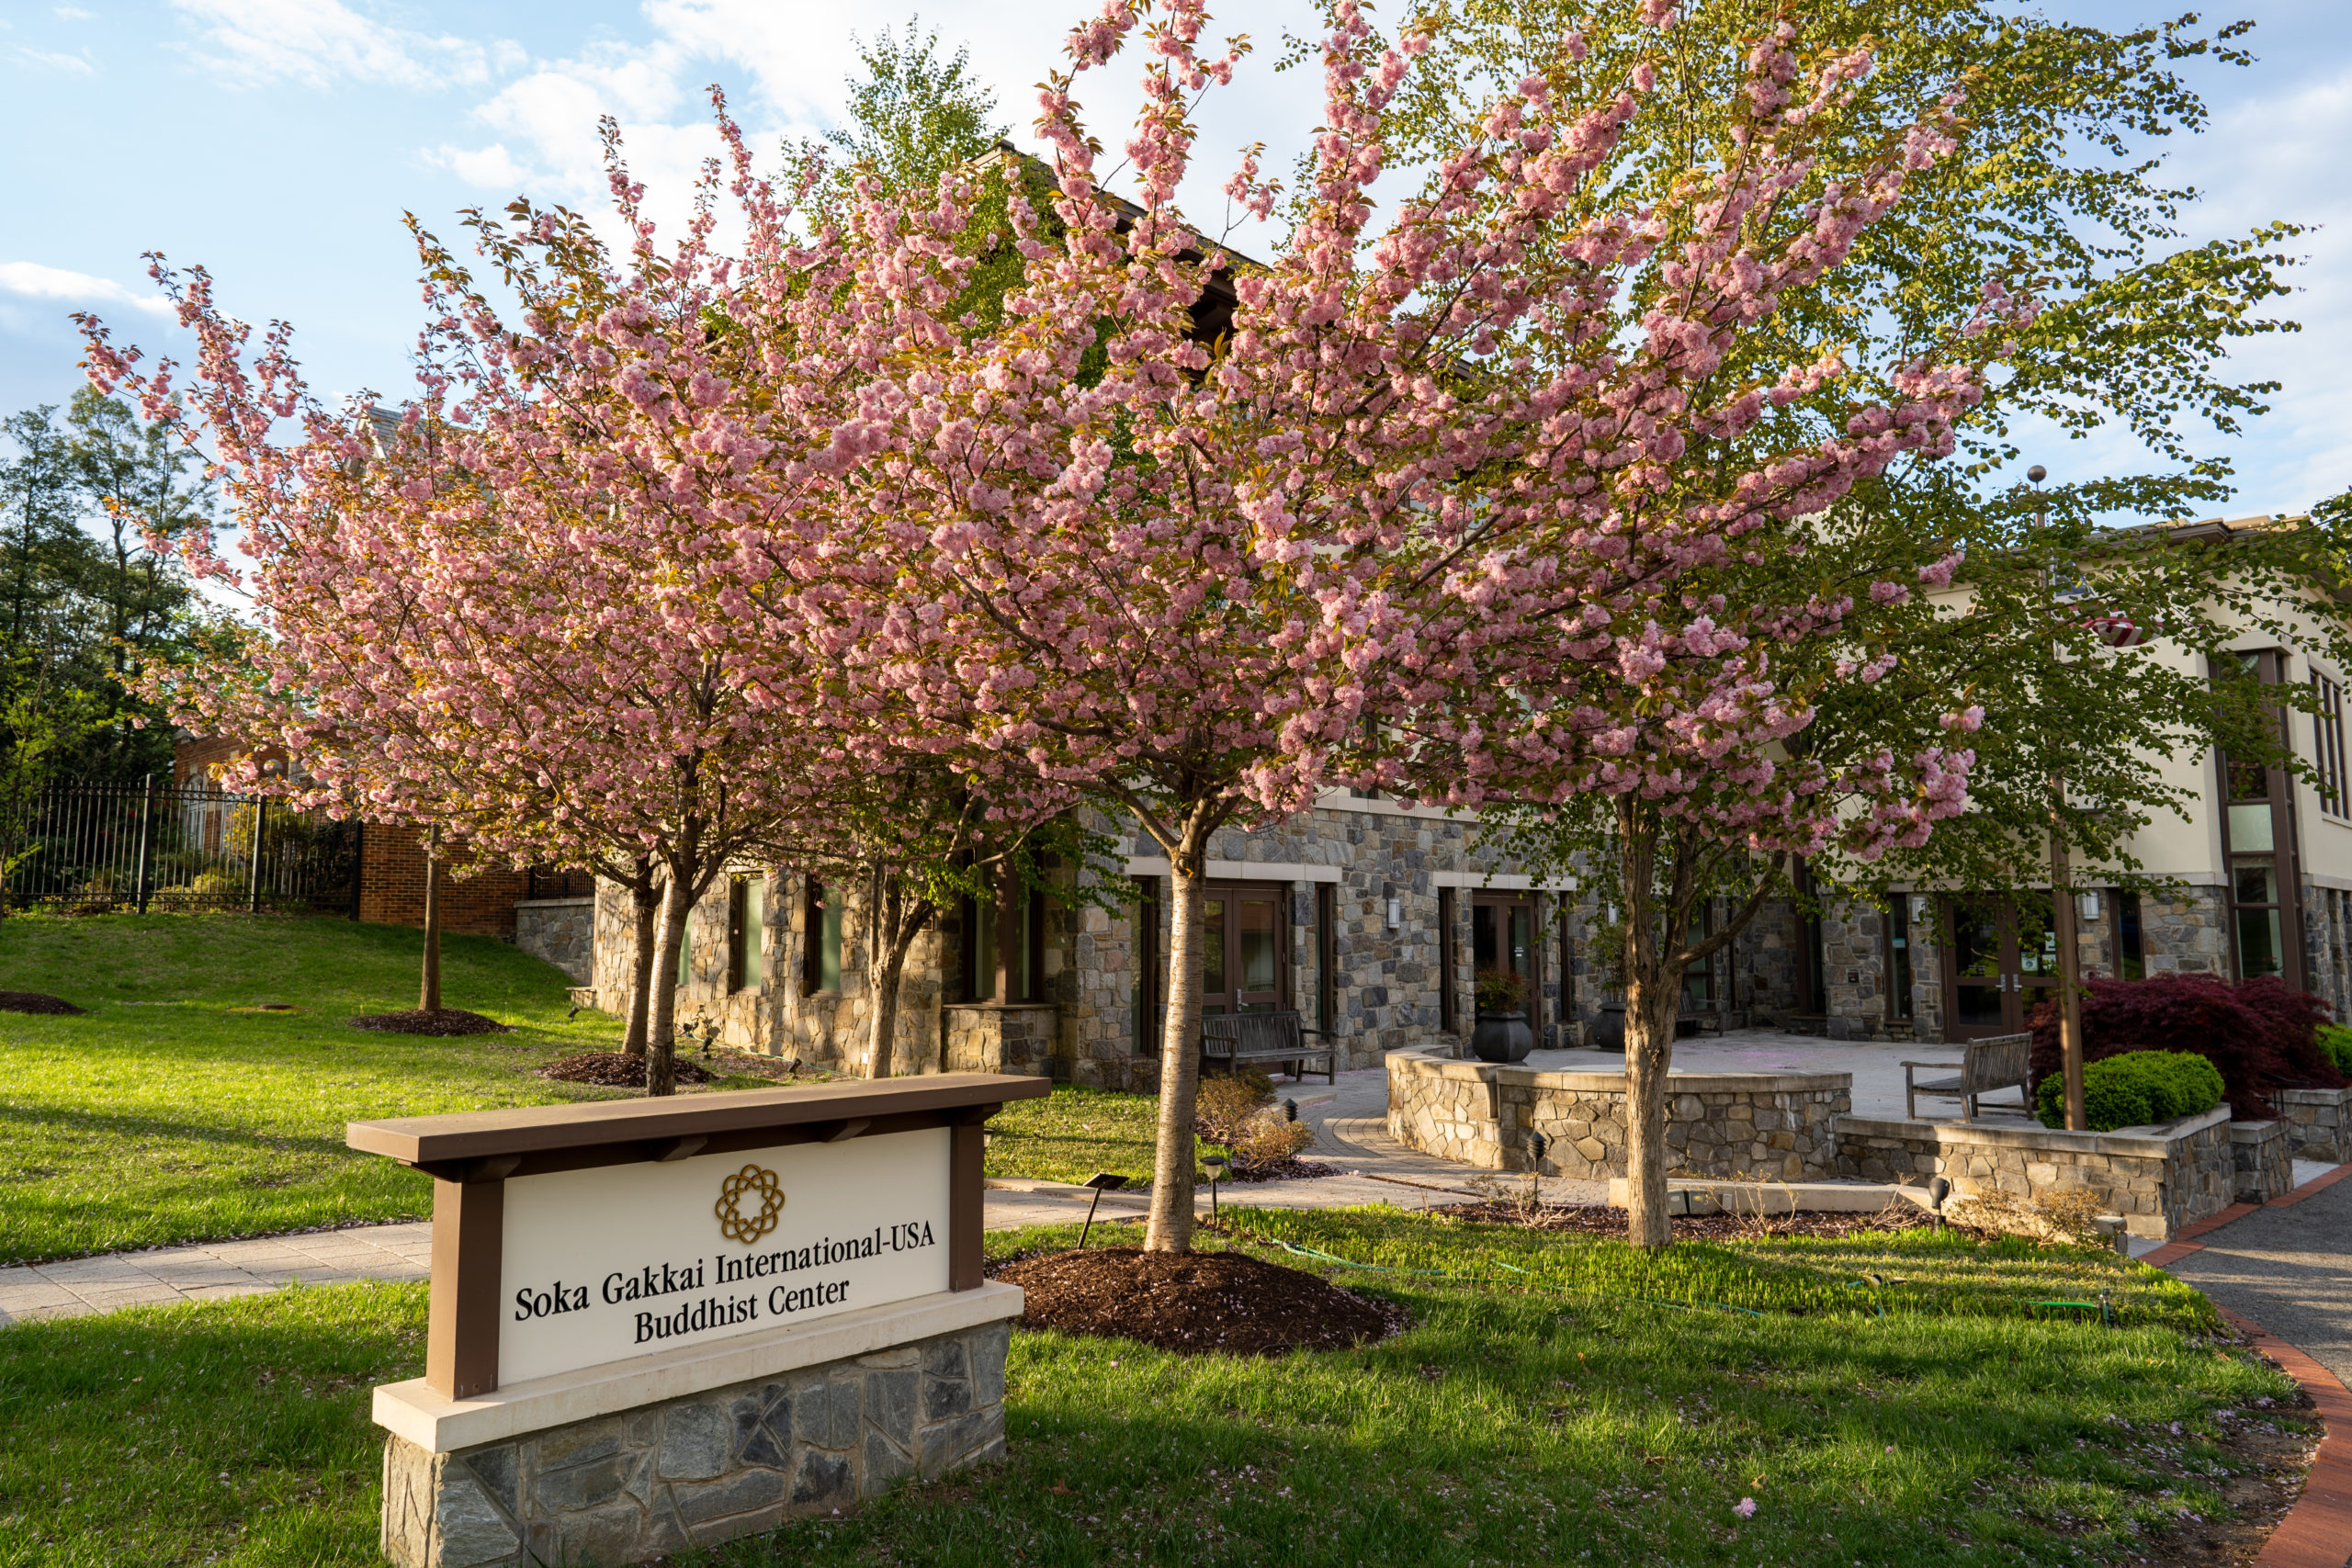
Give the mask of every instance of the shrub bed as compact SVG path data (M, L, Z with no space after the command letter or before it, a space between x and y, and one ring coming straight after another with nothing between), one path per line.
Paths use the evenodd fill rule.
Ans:
M2239 1120L2267 1120L2278 1114L2268 1096L2278 1088L2345 1088L2346 1074L2322 1047L2317 1034L2329 1017L2323 1003L2268 976L2233 985L2207 975L2169 975L2139 981L2091 980L2082 1000L2085 1058L2088 1062L2141 1052L2185 1052L2206 1057L2222 1076L2225 1097ZM2032 1069L2038 1080L2061 1069L2055 1003L2034 1010Z
M2221 1102L2225 1089L2221 1073L2207 1057L2188 1052L2139 1051L2107 1057L2086 1066L2084 1079L2086 1122L2091 1132L2105 1132L2203 1113ZM2064 1127L2064 1073L2051 1073L2041 1080L2037 1094L2037 1116L2046 1127Z

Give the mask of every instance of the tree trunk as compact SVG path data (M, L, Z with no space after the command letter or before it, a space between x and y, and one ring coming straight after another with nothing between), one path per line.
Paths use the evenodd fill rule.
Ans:
M913 942L929 922L933 908L927 900L907 900L893 880L886 897L887 913L877 907L875 992L872 1000L867 1076L876 1079L891 1077L895 1069L893 1056L902 971Z
M440 946L439 866L437 852L437 832L427 834L424 844L425 861L424 904L424 944L420 1010L436 1013L442 1007Z
M1636 922L1629 920L1625 976L1627 1186L1627 1239L1637 1247L1660 1248L1671 1242L1671 1221L1668 1213L1666 1174L1666 1089L1679 1006L1680 975L1666 973L1679 966L1660 963L1654 948L1637 963L1631 933Z
M1183 820L1180 842L1170 846L1172 929L1159 1085L1159 1108L1147 1249L1182 1253L1190 1251L1194 1222L1195 1129L1204 956L1205 848L1213 820L1206 804L1194 805Z
M666 886L650 987L649 1046L647 1085L648 1097L669 1096L675 1090L674 1033L679 954L686 939L694 895L688 879L673 864Z
M652 979L657 971L657 945L658 925L662 901L661 889L649 879L630 890L634 915L632 987L623 1048L626 1055L641 1057L647 1054Z

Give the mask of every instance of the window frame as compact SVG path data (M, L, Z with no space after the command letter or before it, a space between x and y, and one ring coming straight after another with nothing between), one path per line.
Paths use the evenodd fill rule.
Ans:
M2347 793L2343 693L2343 684L2313 666L2308 672L2316 707L2312 716L2314 734L2314 761L2319 779L2317 792L2322 813L2339 820L2352 820L2352 793Z

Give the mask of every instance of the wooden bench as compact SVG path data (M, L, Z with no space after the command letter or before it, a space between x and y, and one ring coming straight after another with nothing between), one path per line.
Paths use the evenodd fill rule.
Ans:
M2035 1105L2030 1057L2033 1036L2029 1032L1981 1038L1962 1043L1963 1060L1959 1063L1902 1062L1905 1074L1906 1119L1917 1120L1916 1099L1918 1095L1963 1100L1966 1121L1977 1119L1979 1096L2002 1089L2018 1086L2022 1091L2024 1111L2031 1116ZM1917 1069L1958 1070L1955 1077L1915 1082Z
M1322 1032L1305 1030L1296 1011L1274 1011L1216 1016L1202 1020L1203 1070L1220 1062L1228 1075L1243 1065L1283 1065L1294 1078L1303 1081L1306 1072L1318 1061L1329 1082L1336 1083L1336 1051L1328 1043L1318 1046L1306 1044L1305 1035Z

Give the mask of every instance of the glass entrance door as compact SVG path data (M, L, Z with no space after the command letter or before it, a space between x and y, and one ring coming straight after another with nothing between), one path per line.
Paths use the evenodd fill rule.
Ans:
M1534 906L1532 898L1476 893L1472 896L1474 972L1482 976L1495 969L1514 976L1521 981L1521 1000L1520 1010L1534 1020L1537 980L1534 941Z
M1203 1015L1276 1011L1285 1005L1283 935L1281 903L1288 891L1283 887L1212 885L1205 893Z
M1948 1043L2024 1031L2033 1008L2056 998L2059 980L2058 950L2051 897L2047 893L2029 893L2015 897L1978 895L1947 900L1944 910L1946 1016L1944 1037Z

